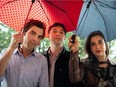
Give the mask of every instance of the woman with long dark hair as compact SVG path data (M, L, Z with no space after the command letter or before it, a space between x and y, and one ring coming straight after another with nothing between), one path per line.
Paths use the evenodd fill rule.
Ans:
M86 41L85 46L85 50L88 55L88 58L83 61L82 61L78 58L77 57L79 56L75 56L75 58L70 59L69 66L69 74L71 75L69 75L71 82L76 83L81 82L79 81L83 81L84 87L116 87L116 65L111 63L111 62L108 58L109 51L108 46L106 42L105 38L102 32L100 31L95 31L91 33L90 33Z

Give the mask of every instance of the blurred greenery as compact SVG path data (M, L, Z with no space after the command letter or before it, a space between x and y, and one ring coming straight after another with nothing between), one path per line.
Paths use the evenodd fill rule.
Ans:
M0 52L5 48L7 48L10 42L11 38L12 35L15 31L7 26L1 23L0 24ZM2 27L1 28L1 26L2 26Z
M0 52L5 48L7 48L10 42L12 34L13 34L17 31L14 31L14 30L10 28L6 25L1 22L0 23ZM115 54L116 46L116 40L112 40L111 42L108 42L109 50L110 48L109 52L109 56L111 59L116 61L116 52ZM38 48L37 46L37 51L41 53L45 52L48 48L50 44L49 41L49 39L48 38L44 38L41 42L41 44ZM86 38L85 39L79 38L81 37L78 37L79 45L79 54L80 58L85 58L86 56L84 50L84 45ZM68 45L68 39L71 35L72 37L73 32L69 32L66 34L66 38L64 42L64 45L67 50L69 50Z

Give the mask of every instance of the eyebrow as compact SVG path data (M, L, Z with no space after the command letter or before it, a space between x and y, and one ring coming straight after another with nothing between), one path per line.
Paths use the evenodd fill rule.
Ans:
M99 40L98 41L98 42L101 41L103 42L103 40L101 39ZM92 43L96 43L94 42L89 42Z
M53 28L55 29L51 29L54 30L58 30L60 29ZM63 31L64 33L64 30L62 29L59 31Z
M32 30L30 31L33 32L35 35L36 33L36 32Z
M31 30L32 33L37 34L34 30ZM38 35L38 37L43 37L43 35Z

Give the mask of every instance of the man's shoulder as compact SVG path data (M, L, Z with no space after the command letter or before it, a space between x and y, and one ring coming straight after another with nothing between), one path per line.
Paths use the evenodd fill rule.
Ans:
M46 55L48 51L48 50L41 53L44 55Z
M35 53L35 57L43 60L46 60L45 56L41 53L35 52L34 55Z

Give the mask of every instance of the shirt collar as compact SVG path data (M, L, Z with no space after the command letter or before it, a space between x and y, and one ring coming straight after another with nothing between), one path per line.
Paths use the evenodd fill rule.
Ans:
M48 54L51 55L52 55L52 54L49 46L48 50ZM59 55L61 53L64 47L61 47L60 52L59 50Z
M18 53L18 54L22 55L22 53L18 50L20 49L16 48L13 53L14 54ZM36 50L34 48L34 51L29 55L36 55Z

